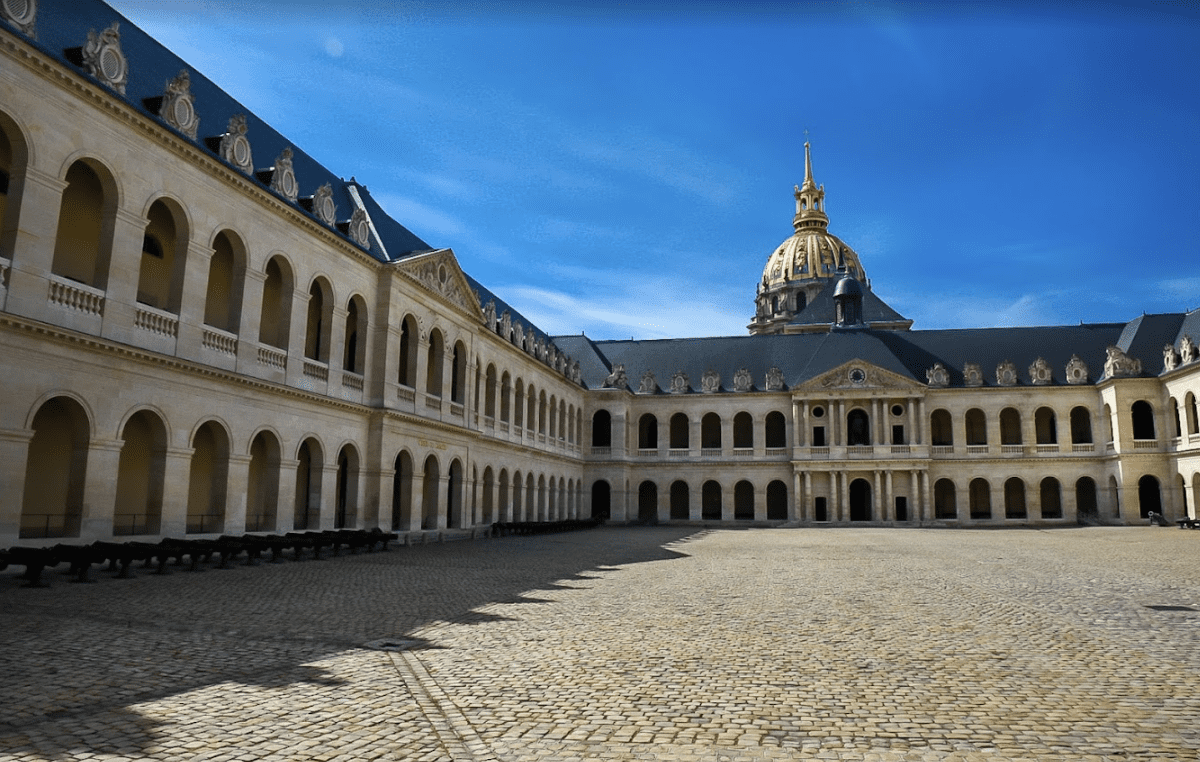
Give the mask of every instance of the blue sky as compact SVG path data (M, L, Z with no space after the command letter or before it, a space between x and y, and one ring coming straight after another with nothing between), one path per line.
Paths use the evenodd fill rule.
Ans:
M856 250L877 294L921 328L1065 324L1127 320L1141 314L1200 308L1200 10L1145 4L864 4L633 4L617 11L599 4L306 2L115 0L111 4L335 173L358 178L397 219L433 245L452 247L465 269L551 334L580 333L601 339L743 334L752 315L754 289L769 253L791 234L792 186L802 181L804 129L810 132L816 181L825 186L831 231Z

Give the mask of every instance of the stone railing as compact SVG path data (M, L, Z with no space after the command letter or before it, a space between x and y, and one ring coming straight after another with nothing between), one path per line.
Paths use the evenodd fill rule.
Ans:
M848 446L846 451L848 457L874 457L874 447L867 445L851 445L853 446Z
M594 446L590 448L590 455L594 457L611 457L611 446L601 447Z
M706 458L720 458L722 455L722 449L718 447L714 448L701 448L701 457Z
M57 276L51 275L48 298L49 303L87 314L96 315L102 315L105 298L105 292L101 290Z
M658 455L658 448L639 448L637 451L637 457L654 457Z
M415 389L400 384L397 388L397 398L411 403L415 401Z
M257 354L259 363L266 366L275 368L279 370L286 370L287 353L283 350L277 348L264 345L259 345Z
M966 451L968 455L987 455L989 452L989 445L966 445Z
M810 457L817 458L828 458L830 454L830 446L810 446L809 451Z
M1025 448L1023 444L1001 444L1001 454L1024 454Z
M1035 447L1037 454L1054 454L1059 452L1059 444L1037 444Z
M765 450L765 455L769 457L776 457L788 455L788 447L767 447Z
M441 407L441 397L429 394L426 394L425 399L425 404L426 408L440 411Z
M891 454L896 455L906 455L911 454L912 450L910 445L894 444L891 447Z
M932 445L930 449L931 456L937 456L954 455L954 445Z
M328 381L328 366L324 363L305 358L303 362L303 375L310 378L321 381Z
M238 341L237 335L208 326L204 326L202 333L202 347L206 349L230 356L236 356Z
M1092 443L1078 443L1072 445L1072 452L1077 453L1091 453L1095 451L1095 445Z
M672 448L668 450L668 458L683 458L688 456L690 451L688 448Z
M174 338L178 335L178 319L176 315L141 304L137 304L135 312L135 325L138 329L159 335Z
M364 377L358 374L344 371L342 375L342 386L349 389L360 392L364 389Z
M1133 440L1133 449L1158 449L1159 446L1157 438L1150 440Z
M732 454L735 459L745 459L754 457L754 452L753 448L739 448L736 447L732 449Z
M460 417L464 415L465 409L463 404L459 403L452 402L450 405L450 414L453 416L458 416Z

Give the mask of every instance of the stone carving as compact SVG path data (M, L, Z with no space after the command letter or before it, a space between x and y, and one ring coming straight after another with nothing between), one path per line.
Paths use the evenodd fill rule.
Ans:
M748 368L744 367L735 372L733 381L735 391L740 392L749 392L753 387L753 378Z
M300 200L301 205L310 211L322 222L331 227L335 224L337 213L336 203L333 199L333 193L331 183L326 183L318 188L313 196Z
M485 326L490 330L496 331L497 321L495 299L491 299L485 306L483 310L483 317Z
M703 374L701 384L701 391L705 393L713 393L720 390L720 376L713 370L709 369Z
M1104 374L1106 378L1129 377L1141 376L1142 370L1141 359L1131 358L1117 346L1111 346L1106 349L1107 354Z
M293 153L291 147L285 147L271 168L258 173L259 178L268 184L271 189L291 201L296 202L298 195L298 185L292 165Z
M946 388L949 384L949 372L941 362L938 362L931 368L926 371L928 385L937 388Z
M581 382L581 370L579 362L576 360L571 363L570 370L570 379L573 383L580 384Z
M355 209L348 223L346 232L354 242L365 249L371 249L370 232L370 225L368 215L364 209L359 208Z
M1018 383L1017 370L1015 364L1008 360L999 363L996 369L996 378L998 386L1013 386Z
M1050 385L1053 381L1053 373L1051 368L1044 358L1039 356L1028 370L1032 385Z
M1089 373L1087 366L1078 355L1073 355L1066 367L1066 377L1067 383L1072 385L1087 384Z
M603 388L607 388L628 389L628 382L623 364L616 364L603 383Z
M513 328L512 343L519 348L524 349L525 339L525 329L522 323L516 322Z
M37 0L0 0L0 17L28 37L36 40L36 22Z
M984 384L981 366L977 363L965 363L963 372L964 380L964 385L968 387L980 387Z
M168 124L192 139L196 139L200 120L194 108L194 97L190 92L190 76L187 70L182 70L175 78L167 81L163 95L158 98L146 99L146 105Z
M497 330L499 335L506 340L511 340L512 330L512 321L510 312L506 309L501 316L499 321L499 325Z
M784 386L784 376L782 371L777 366L773 366L766 374L765 387L767 391L781 391Z
M235 115L230 119L225 133L219 137L217 152L222 159L247 174L251 174L253 165L251 147L247 137L247 124L245 115Z
M469 314L476 314L477 304L471 302L465 289L460 289L456 280L450 276L449 268L439 260L425 261L418 267L408 271L412 276L430 290L442 296Z
M1190 336L1184 335L1180 343L1180 351L1181 363L1189 363L1197 360L1200 355L1200 349Z
M1173 345L1168 344L1163 348L1164 367L1164 371L1170 371L1176 369L1180 364L1180 356Z
M642 376L639 385L638 392L644 394L652 394L656 392L658 387L653 372L647 369Z
M687 392L689 388L689 380L687 376L682 370L677 370L672 377L670 387L670 392L674 394L682 394Z
M89 30L87 43L82 50L82 66L87 73L102 84L124 95L128 76L128 65L120 46L119 23L114 21L111 26L98 34L94 30Z

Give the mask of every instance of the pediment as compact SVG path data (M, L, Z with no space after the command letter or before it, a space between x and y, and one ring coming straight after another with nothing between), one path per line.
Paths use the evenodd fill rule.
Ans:
M863 360L851 360L793 387L794 391L862 390L893 389L898 388L916 390L924 390L926 386L906 377Z
M476 320L482 320L482 308L474 292L459 265L451 249L441 249L401 260L396 265L398 271L444 301L457 308Z

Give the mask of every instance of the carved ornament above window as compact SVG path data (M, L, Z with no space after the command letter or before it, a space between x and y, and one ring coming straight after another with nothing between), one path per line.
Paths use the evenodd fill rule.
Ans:
M156 114L165 122L193 140L197 137L200 120L194 108L194 97L190 91L190 76L187 70L182 70L175 78L167 81L163 95L155 98L146 98L145 104L149 110Z
M0 17L28 37L36 40L36 24L37 0L0 0Z

